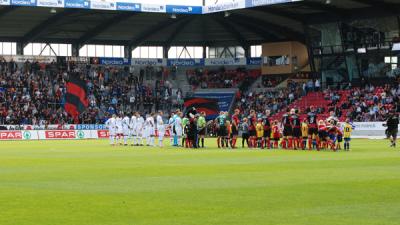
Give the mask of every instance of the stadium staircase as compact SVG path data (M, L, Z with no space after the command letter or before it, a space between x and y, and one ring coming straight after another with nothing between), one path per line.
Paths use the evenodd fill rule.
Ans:
M320 119L324 119L329 117L329 109L332 105L331 106L332 100L325 100L325 94L322 92L310 92L305 96L301 97L289 105L278 113L272 116L272 119L276 119L279 121L285 113L287 109L295 108L300 110L301 114L301 119L305 119L306 115L305 113L310 106L314 106L316 108L323 108L324 113L320 114L319 117ZM346 100L348 95L350 95L351 90L339 90L340 99L337 104L337 106L341 106ZM342 120L341 121L345 120L348 110L343 110L342 117L338 119Z

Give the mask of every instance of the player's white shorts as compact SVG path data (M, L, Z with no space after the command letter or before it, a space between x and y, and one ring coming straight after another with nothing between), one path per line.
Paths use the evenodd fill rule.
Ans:
M117 134L123 134L123 130L122 127L117 127Z
M146 127L144 130L144 137L147 137L154 136L154 129L149 127Z
M182 136L182 132L183 130L181 128L175 127L175 131L177 135L178 136Z
M110 130L109 128L109 135L111 136L115 136L116 134L116 129L115 128L111 128Z
M123 135L125 136L129 136L130 132L131 131L127 128L124 128L123 131Z
M137 128L136 131L136 135L140 137L143 137L143 130L141 128Z
M165 133L165 129L158 129L158 136L159 138L164 137Z

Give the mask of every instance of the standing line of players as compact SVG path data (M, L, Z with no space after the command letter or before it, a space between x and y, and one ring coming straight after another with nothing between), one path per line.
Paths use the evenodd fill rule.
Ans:
M155 146L156 130L157 128L159 147L163 147L163 140L166 128L162 118L164 112L160 111L156 114L154 113L148 114L144 119L138 111L130 115L129 114L125 115L121 114L117 116L115 114L107 120L105 124L109 130L110 144L114 145L118 144L127 146L129 141L132 145L139 146L143 146L145 140L147 146Z
M206 121L204 112L198 114L194 108L191 108L184 117L182 112L178 110L171 114L169 121L165 125L163 118L163 112L159 110L157 114L153 113L147 114L144 119L139 112L125 115L114 115L106 121L105 125L108 127L109 131L110 145L121 145L144 146L145 141L147 146L156 146L155 139L158 138L158 146L163 148L163 141L167 130L170 132L170 144L177 147L181 146L189 148L195 148L204 147L204 140L206 133Z
M240 119L240 112L237 108L231 118L227 112L220 112L219 116L214 120L217 130L217 144L218 148L236 148L237 141L240 129L242 132L242 146L244 149L246 143L248 148L287 149L300 149L319 150L323 149L340 150L344 140L344 149L349 151L350 147L351 135L353 127L348 120L341 125L332 114L327 120L318 120L316 110L312 107L307 117L302 120L297 109L288 110L282 117L281 121L271 119L270 113L267 109L263 115L257 115L255 111L251 109L249 117ZM155 140L158 136L158 146L163 148L163 140L167 130L170 132L170 140L171 146L180 146L188 148L197 148L204 147L204 141L206 134L206 126L205 113L197 113L196 109L192 108L184 115L179 109L172 113L168 123L164 124L162 112L148 114L144 119L137 111L131 115L113 115L106 123L109 129L110 139L110 145L120 144L127 145L143 146L145 141L147 146L155 146Z
M237 108L230 119L228 112L221 112L215 121L217 128L217 142L218 148L236 148L237 137L240 129L242 130L242 146L244 149L246 143L248 148L275 149L279 148L286 149L306 149L313 150L330 149L335 151L342 149L342 143L344 140L344 149L349 151L350 147L351 135L353 127L347 119L342 125L333 115L325 120L318 120L316 110L312 107L306 118L301 120L298 110L294 109L288 110L282 117L281 121L271 119L269 110L266 110L264 115L257 115L255 111L251 109L249 117L243 118L241 124L239 118L240 112Z

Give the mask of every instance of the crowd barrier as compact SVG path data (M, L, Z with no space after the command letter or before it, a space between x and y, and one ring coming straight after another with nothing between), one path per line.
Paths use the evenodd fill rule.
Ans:
M71 140L88 139L100 139L109 138L109 133L104 125L66 125L63 127L68 129L35 130L26 128L34 127L30 125L25 125L21 127L26 129L16 130L11 129L0 131L0 141L5 140L58 140L67 139ZM352 134L352 138L359 138L382 139L386 137L385 134L386 127L383 126L384 122L355 122L353 124L354 128ZM55 125L51 125L47 127L55 128L60 126ZM18 128L17 126L9 125L8 128ZM167 129L165 136L170 136L169 132ZM156 133L157 136L157 130Z
M109 138L109 130L4 130L0 132L0 141L9 140L73 140L94 139L104 139ZM168 129L165 133L166 138L170 136ZM158 135L157 129L155 134Z
M353 124L354 128L352 133L352 137L355 138L363 138L378 139L382 139L386 137L385 132L387 128L382 125L386 122L354 122Z
M109 134L108 130L5 130L0 132L0 140L64 140L71 140L92 139L97 139L108 138Z

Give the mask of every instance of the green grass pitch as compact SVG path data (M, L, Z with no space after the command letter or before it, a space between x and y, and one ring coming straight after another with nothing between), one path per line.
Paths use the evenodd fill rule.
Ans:
M400 149L390 149L386 140L353 140L351 152L270 151L266 150L218 150L214 147L203 150L187 150L168 147L163 149L144 147L110 147L107 140L99 141L64 141L0 142L0 225L7 225L211 225L266 225L400 225ZM207 144L212 146L215 140L209 140Z

